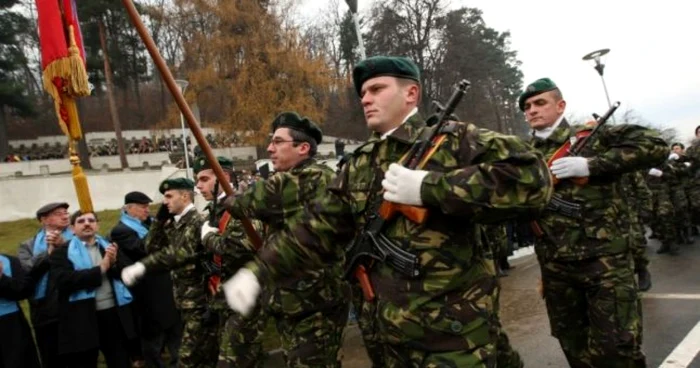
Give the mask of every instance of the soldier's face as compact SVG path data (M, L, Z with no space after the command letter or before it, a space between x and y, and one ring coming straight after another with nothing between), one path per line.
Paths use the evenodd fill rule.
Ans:
M524 106L524 111L526 119L533 130L540 130L552 126L565 111L566 102L562 99L558 99L553 91L549 91L531 97L526 100Z
M413 83L402 83L398 78L386 76L380 76L368 80L363 83L361 91L361 101L368 128L379 133L384 133L399 126L410 112L417 105L420 91L417 85Z
M196 182L196 187L199 193L208 201L213 200L213 190L216 182L216 178L212 169L201 170L197 175Z
M177 215L181 213L184 209L191 201L185 193L184 191L176 190L170 190L165 192L163 202L167 207L170 214Z
M52 211L46 215L41 218L41 223L45 228L54 229L63 229L67 228L70 224L70 214L66 208L57 208Z
M683 155L683 151L684 151L682 147L678 145L676 145L672 147L672 151L677 154L679 155Z
M289 128L283 127L275 131L267 148L274 170L280 172L288 171L308 156L310 147L308 143L304 142L294 142L291 136Z
M73 231L79 239L83 240L91 238L95 236L99 230L99 225L95 216L93 213L88 213L83 215L76 218L75 222L72 226Z

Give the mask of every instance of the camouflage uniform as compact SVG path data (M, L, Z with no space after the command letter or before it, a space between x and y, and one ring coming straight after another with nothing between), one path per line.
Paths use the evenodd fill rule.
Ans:
M170 270L173 279L174 297L184 323L183 338L180 350L180 367L193 367L204 368L216 366L219 347L218 325L205 318L207 313L207 307L210 302L207 289L208 275L201 264L210 260L212 255L203 251L200 236L201 226L203 221L196 209L192 208L177 221L170 219L165 222L155 221L151 227L147 237L145 246L149 255L140 261L149 271Z
M505 225L499 225L488 225L483 227L484 235L486 239L485 240L491 251L495 266L498 272L503 271L502 263L503 259L508 257L510 252L508 248L508 242L507 233Z
M671 170L664 171L664 175L668 175L671 198L674 210L673 222L675 226L675 233L676 239L679 244L691 244L689 231L691 226L690 205L686 194L687 190L690 186L691 176L690 168L685 165L685 156L681 156L679 160L671 160L667 163Z
M638 273L641 269L646 269L649 263L649 259L646 255L646 241L644 225L642 219L648 222L651 216L653 209L653 195L646 183L644 175L639 171L623 174L621 181L621 189L629 215L630 228L629 232L630 238L630 253L632 254L635 269Z
M661 177L646 175L647 184L652 193L653 208L651 218L649 225L653 232L654 237L658 239L661 245L657 253L664 253L670 251L674 254L677 250L675 233L674 214L674 210L671 198L671 191L669 181L672 175L671 169L665 163L656 167L664 173Z
M629 217L619 215L625 208L619 185L619 174L650 167L664 161L669 151L666 143L651 130L633 125L617 125L603 128L598 138L581 156L590 157L588 161L590 173L589 182L581 187L568 180L562 180L555 188L554 197L581 205L580 217L568 216L550 209L545 210L538 222L545 236L537 240L535 248L541 268L544 295L553 336L559 340L571 367L646 367L645 357L641 350L642 329L641 306L635 282L631 256L629 252ZM548 159L582 127L571 127L564 119L546 140L533 136L533 144Z
M686 151L686 156L691 164L690 169L691 178L689 186L687 190L688 199L691 206L691 217L693 226L696 226L700 225L700 140L695 139Z
M341 367L338 353L342 343L342 333L347 321L349 306L350 292L348 284L342 278L342 265L336 264L326 264L323 269L309 269L299 268L285 278L278 280L274 285L263 290L261 299L267 313L274 318L281 337L287 363L291 367ZM263 256L269 252L267 244L282 235L293 217L297 216L311 201L323 191L334 175L333 170L308 158L287 172L279 172L264 181L258 181L242 195L226 200L225 205L234 217L245 217L258 219L268 226L263 248L258 252Z
M264 359L262 336L266 326L267 319L260 304L255 309L249 316L245 317L232 311L227 304L223 293L219 291L212 302L211 307L219 316L220 343L218 368L237 367L243 368L254 367L260 367ZM207 250L222 257L221 280L226 280L233 276L239 268L249 261L253 259L255 252L253 245L247 240L241 221L232 217L227 223L223 234L208 234L202 242ZM218 224L225 212L223 204L215 207L215 220ZM256 230L261 230L260 224L254 220L253 224ZM212 208L211 202L207 207L210 212Z
M409 278L385 263L376 263L368 272L377 298L364 304L375 331L362 331L366 336L374 336L382 347L385 367L496 367L497 349L511 350L496 314L498 284L488 248L480 241L479 222L510 219L517 215L542 209L552 189L543 158L518 138L479 129L472 124L453 123L447 131L447 138L424 167L430 172L422 181L421 198L430 213L425 224L416 224L401 216L387 223L382 233L404 250L419 257L421 275ZM326 265L329 259L344 259L344 245L353 239L373 214L370 208L382 191L381 182L390 164L398 161L427 129L422 119L416 113L384 140L375 132L369 140L355 151L337 179L320 198L288 222L290 230L267 245L267 249L254 263L247 266L261 278L269 282L286 277L302 267L315 269ZM498 366L517 367L523 365L516 353L517 360Z

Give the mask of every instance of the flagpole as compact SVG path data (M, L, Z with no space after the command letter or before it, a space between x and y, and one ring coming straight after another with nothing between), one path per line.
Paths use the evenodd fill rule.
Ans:
M201 129L194 115L177 85L173 76L165 61L162 57L154 41L146 29L136 8L131 0L122 0L123 3L132 22L140 36L160 73L166 85L174 98L190 129L220 183L220 187L229 195L233 195L233 189L225 175ZM257 250L262 247L262 240L250 221L246 218L239 218L245 230L246 234Z

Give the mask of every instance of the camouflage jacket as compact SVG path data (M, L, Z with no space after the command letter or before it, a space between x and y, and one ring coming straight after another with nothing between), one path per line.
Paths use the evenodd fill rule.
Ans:
M370 276L377 298L379 314L386 316L389 331L401 330L405 323L420 323L420 329L433 330L435 336L445 336L445 331L459 332L477 317L463 306L482 298L494 295L496 284L493 262L487 258L488 250L481 240L478 222L499 222L543 208L551 192L551 183L543 157L518 138L480 129L471 124L455 123L447 134L447 138L423 168L429 172L422 183L421 198L429 213L427 221L419 225L401 216L388 223L382 233L403 249L416 255L420 260L421 276L410 279L382 262L372 268ZM370 204L382 191L381 182L390 164L399 161L427 128L422 120L416 113L384 140L377 133L356 150L332 185L289 224L290 232L275 239L251 268L262 277L284 278L299 267L320 268L330 259L343 259L346 245L374 214ZM436 345L429 335L420 335L389 333L388 339L395 343L415 342ZM414 316L418 322L409 322L399 316Z
M266 180L258 181L241 195L227 199L224 204L233 217L257 218L267 226L263 248L259 251L264 256L269 251L268 244L288 230L293 218L297 217L309 203L323 192L334 176L334 171L325 165L320 164L311 158L302 162L287 172L278 172ZM311 269L301 267L296 269L284 278L277 280L274 286L263 292L263 304L273 313L282 313L288 316L307 314L312 311L319 310L347 302L349 289L342 277L342 266L338 263L328 263L322 268Z
M684 164L688 161L684 155L678 160L672 160L668 162L667 168L664 172L664 176L667 176L670 190L671 199L675 208L687 208L689 205L687 197L687 193L691 185L691 168Z
M554 196L581 206L581 219L571 217L546 209L540 218L539 223L546 235L535 245L538 256L549 260L572 261L588 259L600 256L627 252L629 239L627 233L630 226L627 216L620 216L621 211L626 211L619 183L620 175L632 171L650 168L663 162L669 154L669 147L653 130L634 125L617 125L606 127L588 149L580 155L589 158L589 183L583 186L575 185L571 180L564 180L555 186ZM559 148L585 126L571 126L564 120L547 139L533 138L532 144L549 159Z
M222 234L216 233L209 233L203 240L203 244L206 250L214 254L221 256L222 260L221 269L221 281L223 282L231 277L242 267L248 262L252 261L256 251L246 235L242 224L240 220L231 216ZM217 309L225 309L229 308L225 300L223 293L219 291L212 301L211 305ZM223 205L223 201L219 199L219 203L215 209L215 220L218 225L226 210ZM254 228L259 232L263 229L258 221L252 221ZM208 211L212 211L212 201L207 206Z
M620 183L623 196L633 221L634 221L640 216L645 218L649 218L653 211L653 202L652 193L646 182L644 174L640 171L636 171L629 173L623 174Z
M700 140L695 139L690 146L686 150L687 161L691 163L690 169L691 179L690 183L691 183L690 187L688 188L689 196L693 203L700 203Z
M169 220L164 223L160 221L154 221L149 231L145 244L146 249L149 255L141 260L148 271L163 270L170 270L172 276L175 300L179 309L186 309L201 308L207 305L208 301L207 281L208 277L202 266L202 262L210 260L212 255L203 251L200 238L201 228L203 220L197 210L193 208L181 217L179 221Z

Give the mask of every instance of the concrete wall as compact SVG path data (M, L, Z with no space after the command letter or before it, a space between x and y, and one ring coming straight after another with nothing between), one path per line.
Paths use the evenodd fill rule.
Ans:
M60 176L15 178L0 180L0 196L4 211L0 211L0 222L35 217L36 210L46 203L58 201L65 201L69 203L71 212L79 207L71 175L58 175ZM168 177L185 177L185 170L179 170L171 166L166 166L158 170L151 170L136 172L98 173L89 175L88 180L91 196L95 210L115 209L120 208L123 204L124 195L131 191L140 191L146 194L156 201L160 201L163 197L158 191L158 185ZM198 208L204 205L198 203Z

